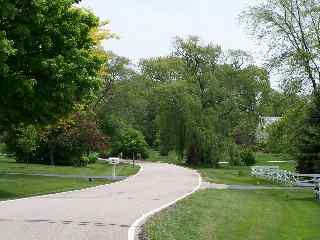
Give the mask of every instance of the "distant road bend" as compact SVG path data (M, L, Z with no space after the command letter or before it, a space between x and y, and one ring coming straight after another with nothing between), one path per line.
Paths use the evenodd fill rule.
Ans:
M132 240L138 231L140 224L144 221L146 217L157 211L190 194L199 188L201 181L199 174L192 170L172 165L159 163L140 163L142 170L135 176L131 177L124 181L115 183L82 190L8 201L0 202L0 227L1 239L8 240L125 240L127 239Z

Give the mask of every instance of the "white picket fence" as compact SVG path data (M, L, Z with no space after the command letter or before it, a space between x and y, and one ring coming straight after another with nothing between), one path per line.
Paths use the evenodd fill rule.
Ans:
M280 169L279 166L255 166L251 168L251 173L253 176L269 180L275 183L277 183L287 185L294 185L297 181L296 174L289 171Z
M280 169L279 166L253 166L251 169L251 174L256 177L267 179L276 183L287 185L291 185L303 187L313 187L317 188L317 184L320 184L320 174L301 174L295 173L285 170Z

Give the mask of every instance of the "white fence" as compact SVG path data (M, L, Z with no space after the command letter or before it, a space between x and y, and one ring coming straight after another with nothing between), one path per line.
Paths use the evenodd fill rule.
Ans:
M292 185L304 187L312 187L316 185L316 183L320 182L320 174L299 174L295 173L285 170L280 169L278 166L253 166L251 169L251 174L254 176L262 178L267 179L276 183L288 185Z
M255 166L251 168L251 174L256 177L267 179L275 183L277 183L287 185L293 185L297 182L296 175L293 173L289 171L280 169L278 166Z
M317 200L320 201L320 181L319 179L316 183L314 191L315 191L316 197Z

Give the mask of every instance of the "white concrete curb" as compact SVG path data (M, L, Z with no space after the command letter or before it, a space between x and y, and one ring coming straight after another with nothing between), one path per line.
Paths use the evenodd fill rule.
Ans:
M137 234L136 230L146 219L155 214L167 208L181 200L189 196L199 190L202 184L202 180L201 176L197 171L196 173L198 176L198 184L195 189L188 193L180 197L173 201L162 206L147 213L143 215L139 218L129 227L128 232L128 240L135 240L136 238L136 234Z

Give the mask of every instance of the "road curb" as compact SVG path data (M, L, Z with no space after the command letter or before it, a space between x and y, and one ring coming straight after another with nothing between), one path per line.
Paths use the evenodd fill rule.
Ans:
M148 218L161 211L175 204L179 201L191 195L200 189L200 188L202 184L202 178L200 174L197 171L193 170L198 176L198 185L190 192L160 207L150 211L144 214L139 218L129 227L128 232L128 240L137 240L139 232L137 230ZM186 169L191 170L191 169L175 165L176 166L179 167ZM175 164L168 164L170 165L174 165Z

